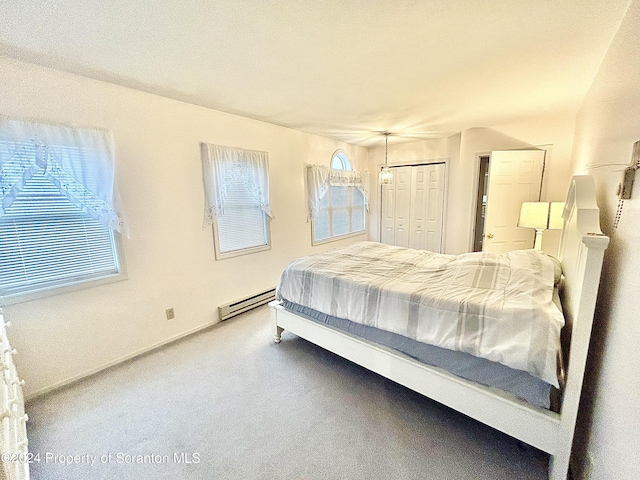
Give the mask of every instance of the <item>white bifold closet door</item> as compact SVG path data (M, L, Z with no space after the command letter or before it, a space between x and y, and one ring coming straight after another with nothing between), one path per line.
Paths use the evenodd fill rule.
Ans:
M382 186L381 234L381 242L392 245L441 252L442 246L442 237L445 173L445 163L398 167L392 167L393 179L390 184Z

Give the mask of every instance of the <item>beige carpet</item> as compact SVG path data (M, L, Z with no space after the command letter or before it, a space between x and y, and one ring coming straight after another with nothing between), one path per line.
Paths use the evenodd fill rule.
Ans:
M272 344L268 307L262 307L157 351L114 368L28 404L30 451L41 459L31 467L33 480L114 479L148 480L179 479L491 479L545 480L547 455L359 367L286 332L280 345Z

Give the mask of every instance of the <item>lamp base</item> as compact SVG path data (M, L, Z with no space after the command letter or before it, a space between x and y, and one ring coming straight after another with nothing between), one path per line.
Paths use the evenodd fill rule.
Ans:
M543 229L537 229L536 228L534 249L538 250L542 250L542 241Z

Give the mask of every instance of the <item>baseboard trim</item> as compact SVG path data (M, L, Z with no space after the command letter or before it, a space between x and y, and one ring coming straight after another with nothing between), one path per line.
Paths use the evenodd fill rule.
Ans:
M64 388L104 371L141 356L168 345L184 338L221 323L218 319L214 321L201 325L157 343L94 368L88 371L61 381L32 393L25 396L25 404L42 396Z

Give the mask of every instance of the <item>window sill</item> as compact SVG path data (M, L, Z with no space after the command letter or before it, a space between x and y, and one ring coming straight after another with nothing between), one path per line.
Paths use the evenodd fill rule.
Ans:
M224 253L220 253L216 247L215 256L216 260L222 260L239 256L246 255L263 251L270 250L271 244L261 245L262 246L253 247L245 249L237 250Z
M15 293L7 295L0 295L0 305L11 305L35 300L61 294L68 293L111 283L127 280L129 276L124 272L120 272L89 280L80 280L59 286L53 286L45 287L32 291L20 293Z
M366 230L356 232L339 236L336 236L325 239L319 240L314 240L312 236L312 246L316 246L334 242L350 238L362 236L366 236L367 234Z

